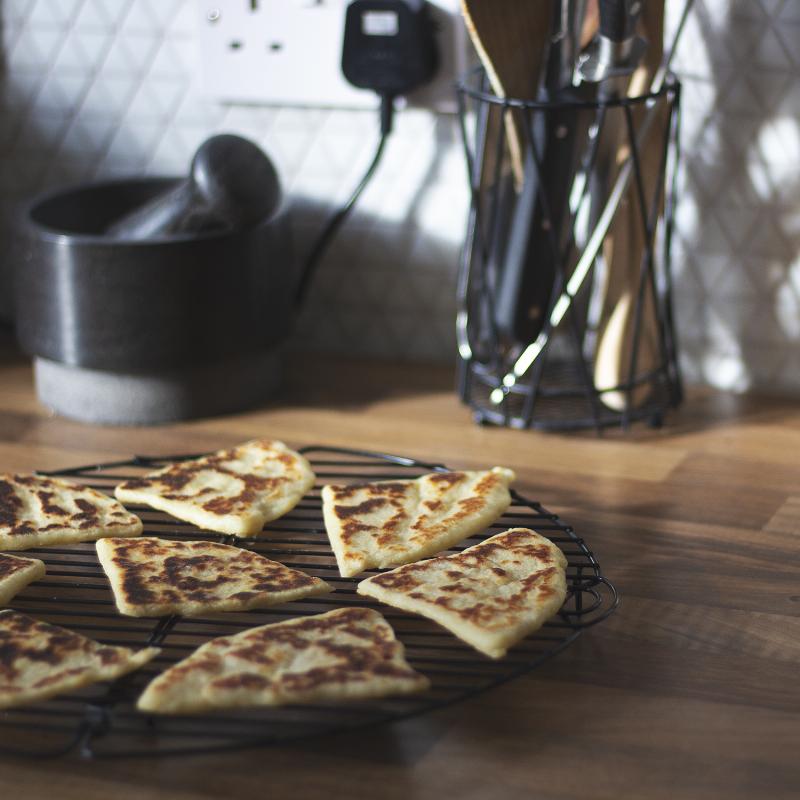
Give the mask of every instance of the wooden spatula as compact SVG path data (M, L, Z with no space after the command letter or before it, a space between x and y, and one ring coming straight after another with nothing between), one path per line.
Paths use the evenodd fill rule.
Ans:
M461 9L469 34L489 78L493 91L500 97L512 97L531 100L536 98L550 31L551 3L546 0L461 0ZM524 175L525 131L521 114L516 110L509 110L505 116L506 134L510 157L511 168L517 188L521 187ZM490 143L486 149L487 153L495 151Z
M645 242L635 182L632 178L604 243L604 256L608 269L603 292L602 309L599 322L594 372L595 386L599 389L614 387L627 381L634 347L635 313L639 290L641 261L645 250ZM664 0L651 0L644 5L640 22L641 32L649 44L645 57L632 76L628 91L629 97L641 94L649 89L663 56ZM641 375L655 368L660 360L660 333L652 293L647 285L644 290L637 352L636 373ZM640 160L646 197L649 205L659 174L663 142L659 132L665 126L667 109L662 107L640 152ZM621 411L627 408L629 397L625 391L602 393L601 400L611 409ZM623 125L616 139L617 164L621 164L628 156L628 141ZM630 397L634 408L646 402L651 386L644 384L634 389ZM645 109L639 108L634 113L634 125L638 127L639 118Z

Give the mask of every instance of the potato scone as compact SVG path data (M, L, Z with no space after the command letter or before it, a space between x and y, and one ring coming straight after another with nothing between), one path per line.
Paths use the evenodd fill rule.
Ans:
M332 588L322 580L238 547L203 541L171 541L148 537L133 539L101 539L96 546L99 560L110 581L120 614L131 616L162 616L170 614L193 616L211 612L234 611L265 607L301 598L329 592Z
M417 479L325 486L322 491L324 523L342 576L350 577L372 567L384 568L410 563L437 553L480 531L499 517L510 505L511 499L508 487L515 478L513 471L498 466L489 471L431 473Z
M529 529L515 528L496 535L455 555L444 556L405 566L359 582L357 592L392 606L432 619L481 652L493 658L502 657L512 645L536 630L559 610L566 597L566 558L559 548L543 536Z
M115 496L123 503L140 503L165 512L205 529L245 537L258 535L265 523L278 518L290 511L313 485L315 476L307 460L281 442L264 440L250 442L197 459L176 463L140 478L127 481L116 487Z
M0 475L0 550L20 550L35 547L96 540L105 536L138 536L142 531L142 524L138 517L124 509L116 500L96 490L59 479L28 474Z
M147 648L137 651L122 647L106 646L67 629L37 620L13 610L0 611L0 709L36 702L101 681L114 679L140 667L160 652L158 648Z
M44 564L41 560L24 557L13 556L0 553L0 607L7 605L16 594L33 581L39 580L45 575L46 569Z
M184 714L209 710L253 706L273 706L324 701L346 701L417 692L428 688L429 680L409 666L404 657L404 649L381 614L368 608L342 608L326 613L267 625L212 640L153 680L140 697L137 706L140 710L158 713Z

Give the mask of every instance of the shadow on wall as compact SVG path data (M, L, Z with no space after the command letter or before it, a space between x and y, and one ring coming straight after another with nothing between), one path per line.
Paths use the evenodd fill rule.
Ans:
M9 48L1 78L2 114L0 121L0 318L10 319L11 242L17 210L38 193L71 184L126 175L173 174L185 171L195 147L212 132L235 132L259 142L275 159L286 185L295 194L298 252L301 258L329 216L357 182L375 147L374 119L368 113L220 105L205 98L197 77L192 0L178 0L157 18L133 19L137 4L111 4L88 0L76 5L72 15L49 0L0 0L0 11L7 11L4 45ZM398 113L395 130L375 179L327 253L294 335L297 347L407 359L452 361L455 353L455 277L466 210L467 188L454 119L416 111Z
M389 221L356 206L319 261L305 305L298 318L296 345L322 352L384 356L403 354L406 359L452 363L455 357L456 272L459 250L447 239L438 239L435 232L421 219L427 197L441 182L443 142L435 151L406 203L411 212L407 219ZM302 269L317 238L337 208L314 198L295 196L293 203L297 266ZM441 121L442 128L450 129L451 121ZM451 136L452 130L445 130L442 136ZM380 172L373 180L380 182Z
M13 309L12 284L19 221L31 200L40 193L56 186L77 183L86 176L86 167L68 159L59 158L60 138L73 117L65 111L41 102L42 75L22 70L11 73L7 49L8 43L6 15L10 10L0 1L0 321L12 325Z
M677 318L683 324L683 349L694 377L721 388L743 390L754 386L800 389L799 361L791 361L800 341L800 217L796 200L800 194L800 99L796 53L789 53L786 43L800 32L800 13L785 39L778 35L780 3L771 18L756 4L722 13L720 2L699 0L693 11L704 49L708 65L705 109L686 123L699 132L686 154L685 181L693 213L679 215L678 229L686 251L684 269L695 271L693 276L678 275L679 292ZM684 57L682 70L688 90L692 91L692 64Z

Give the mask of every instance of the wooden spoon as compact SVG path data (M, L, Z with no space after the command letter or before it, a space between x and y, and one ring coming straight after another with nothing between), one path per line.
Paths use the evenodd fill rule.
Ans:
M636 181L632 178L621 202L604 243L604 259L608 266L605 284L602 288L602 307L599 324L594 369L594 384L600 390L620 385L628 380L632 354L636 348L636 374L642 375L656 368L661 359L659 326L652 292L649 286L644 286L638 343L634 341L636 304L638 300L642 260L646 245L637 195ZM652 0L644 5L639 25L649 45L642 63L634 73L629 84L628 97L647 92L663 57L664 2ZM646 201L650 205L661 165L663 140L659 133L666 125L667 107L662 102L649 135L640 151L640 161ZM606 406L617 411L626 410L630 396L625 390L601 393L600 398ZM617 166L621 165L629 155L628 138L624 125L620 125L618 132L609 143L617 149ZM650 383L634 387L630 397L632 407L638 407L646 401L651 391ZM644 107L634 109L634 126L637 130ZM658 202L663 204L663 190Z
M503 98L535 99L544 63L551 24L551 3L543 0L461 0L461 9L470 37L485 69L494 93ZM504 117L512 171L517 189L521 188L524 177L525 129L520 110L509 109ZM485 151L490 158L494 150L491 142L487 142ZM487 170L484 162L484 173L493 174L493 169Z

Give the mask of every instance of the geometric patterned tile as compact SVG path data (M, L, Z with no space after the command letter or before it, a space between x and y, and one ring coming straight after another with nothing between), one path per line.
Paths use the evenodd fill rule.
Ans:
M18 202L40 190L62 183L112 175L184 172L194 148L212 132L235 131L256 141L271 155L293 200L298 255L302 257L334 207L346 198L371 157L377 136L375 114L334 110L221 105L207 100L198 81L195 17L204 8L194 0L0 0L3 57L8 68L0 77L0 233L7 227ZM789 0L697 0L674 64L684 83L683 131L684 159L674 250L676 313L686 379L737 389L758 385L800 391L800 67L800 3ZM455 279L469 201L458 129L454 118L410 109L399 113L381 168L321 266L291 347L452 362L455 354ZM0 316L9 316L5 245L0 238ZM668 3L668 30L683 3Z

